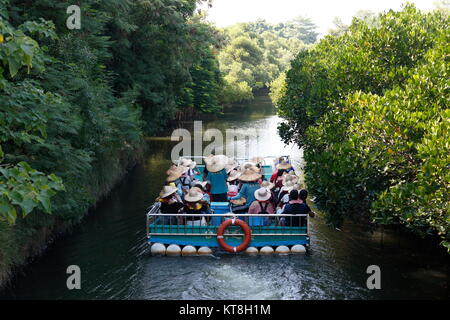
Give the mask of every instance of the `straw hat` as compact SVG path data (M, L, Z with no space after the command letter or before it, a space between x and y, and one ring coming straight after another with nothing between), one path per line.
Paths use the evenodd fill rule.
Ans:
M204 188L206 189L206 187L209 182L207 181L193 180L195 181L191 184L195 186L196 185L200 185Z
M159 195L160 198L165 198L173 194L179 190L175 187L171 186L164 186Z
M225 168L226 168L227 172L228 173L229 173L233 170L236 169L239 164L234 158L229 158L228 162Z
M186 173L189 169L188 167L179 165L172 165L166 172L167 175L169 175L174 172L181 172L181 174L182 174Z
M166 172L167 175L171 174L172 172L180 170L179 169L179 167L175 165L172 165Z
M261 186L269 190L273 189L275 185L272 183L268 181L263 181L261 184Z
M262 164L264 162L264 158L262 157L254 157L249 161L255 164L259 164L258 163Z
M179 178L187 171L185 167L177 167L175 166L173 167L167 171L167 174L168 176L166 180L168 182L172 182L178 179Z
M294 187L294 183L292 181L288 181L281 189L280 192L284 192L285 191L290 192Z
M253 181L255 181L261 178L263 176L251 169L247 169L240 175L239 180L246 182Z
M294 184L298 182L299 178L294 174L293 174L287 173L289 174L283 175L284 177L283 181L283 185L289 182L292 182Z
M222 155L218 155L214 156L210 156L206 158L205 159L206 167L208 171L213 173L218 172L224 169L226 166L228 162L228 158L226 156Z
M270 199L271 195L271 194L267 188L263 187L254 192L254 195L257 200L262 201L266 201Z
M189 166L187 166L191 169L194 169L197 165L198 164L194 161L193 160Z
M194 190L203 194L204 193L203 190L199 189L201 188L196 187L192 187L193 190L194 188Z
M178 166L190 167L192 165L193 161L191 159L181 158L178 163Z
M283 169L287 170L285 169L289 169L293 166L286 160L282 160L282 162L277 165L276 168L279 170Z
M241 174L239 171L235 170L232 170L230 174L227 180L227 181L231 182L232 181L236 181L234 180L238 179Z
M185 201L190 202L197 202L203 199L203 193L197 188L191 188L188 193L184 196Z
M250 169L257 173L261 172L259 171L261 170L257 167L256 167L254 163L250 162L247 162L243 164L240 169L241 171L242 172L243 172L248 169Z

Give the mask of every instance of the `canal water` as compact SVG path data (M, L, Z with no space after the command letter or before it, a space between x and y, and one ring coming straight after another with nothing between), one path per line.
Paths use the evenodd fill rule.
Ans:
M51 245L44 255L25 268L0 295L1 299L243 299L449 299L449 258L433 245L410 236L387 232L370 232L351 225L338 231L327 226L321 214L311 221L311 253L304 256L263 256L249 257L242 255L217 254L211 257L151 257L146 241L145 224L146 209L153 203L165 178L165 172L169 166L171 150L176 143L162 137L148 141L150 151L143 164L137 166L125 181L113 191L110 197L89 214L83 223ZM242 133L257 132L257 138L243 139L236 144L239 149L258 153L263 156L285 154L291 154L297 167L301 167L301 152L295 146L284 146L277 134L277 126L280 121L268 97L259 97L251 105L234 108L217 119L203 122L202 130L217 129L225 135L227 129ZM67 275L66 270L69 265L78 265L81 269L81 290L68 290L66 286ZM365 284L369 275L365 272L370 264L381 267L381 290L369 290ZM185 127L192 131L193 123L186 123Z

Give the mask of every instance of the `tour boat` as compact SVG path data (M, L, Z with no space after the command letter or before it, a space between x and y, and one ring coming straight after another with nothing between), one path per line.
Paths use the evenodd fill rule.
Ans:
M257 214L233 213L231 204L227 202L211 202L211 214L202 215L208 221L206 226L177 225L171 224L174 219L163 219L170 217L182 218L188 221L193 215L176 213L163 215L160 211L160 202L156 202L150 208L147 214L147 238L153 254L181 255L210 254L215 250L233 253L245 252L250 253L305 253L310 244L309 227L309 222L304 226L295 226L289 225L281 226L277 223L283 217L288 218L294 215L276 214ZM269 181L275 168L274 160L280 157L265 157L261 166L262 174ZM203 172L206 165L198 164L197 169L201 172L195 178L203 182ZM242 164L249 159L237 159ZM308 221L307 215L295 215L297 217L304 217ZM193 160L197 157L185 157ZM288 161L290 157L284 156ZM169 220L168 224L163 222Z

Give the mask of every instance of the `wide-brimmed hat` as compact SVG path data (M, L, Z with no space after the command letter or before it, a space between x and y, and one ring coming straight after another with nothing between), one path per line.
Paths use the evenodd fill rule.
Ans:
M191 188L188 192L184 197L184 200L188 202L197 202L203 199L203 193L197 188Z
M164 186L159 195L160 198L165 198L173 194L178 191L177 187L171 186Z
M227 180L227 181L231 182L232 181L236 181L234 180L238 179L241 174L239 171L235 170L234 170L232 171L231 171L229 176Z
M244 163L244 164L240 166L240 171L243 172L248 169L254 170L253 171L258 173L260 172L260 168L257 167L254 163L250 162L248 162Z
M262 164L264 162L264 158L262 157L254 157L249 161L255 164Z
M187 166L191 169L194 169L197 165L198 164L194 161L193 160L189 166Z
M283 161L276 166L276 168L279 170L283 170L281 169L287 170L285 169L289 169L293 166L286 160L281 160Z
M214 156L210 156L206 158L205 157L206 168L208 171L213 173L218 172L224 169L226 166L228 162L228 158L224 155L216 155Z
M271 195L271 193L267 188L263 187L254 192L254 195L257 200L262 201L266 201L270 199Z
M174 166L166 172L168 176L166 180L168 182L172 182L178 179L179 178L187 171L185 167L180 167Z
M237 168L239 165L239 163L237 162L235 158L229 158L225 168L226 168L227 173L229 173L233 170Z
M190 167L193 162L193 160L184 158L181 158L178 163L178 166Z
M171 174L172 172L180 170L178 169L180 168L176 165L172 165L166 172L167 175Z
M261 184L261 186L269 190L273 189L275 186L276 185L272 183L266 180L267 181L263 181Z
M285 191L290 192L294 187L294 183L292 181L288 181L287 183L283 185L283 186L280 190L280 192L284 192Z
M246 169L239 177L238 179L245 182L254 181L255 181L261 178L263 176L259 173L258 173L251 169Z
M282 176L284 177L283 180L283 184L285 184L289 182L292 182L294 184L298 182L299 178L299 177L292 173L288 173Z
M193 180L195 181L191 184L195 186L196 185L200 185L204 188L206 188L206 187L209 182L207 181Z
M204 191L198 187L192 187L192 189L193 189L203 194L204 194Z
M182 174L186 173L189 169L188 167L180 165L172 165L166 172L167 175L169 175L175 171L177 172L181 172L181 174Z

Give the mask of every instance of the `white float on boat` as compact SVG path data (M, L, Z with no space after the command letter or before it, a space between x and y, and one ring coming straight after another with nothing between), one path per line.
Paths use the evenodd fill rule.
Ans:
M306 248L302 245L294 245L291 249L291 253L299 254L303 254L306 253Z
M248 247L245 252L246 254L250 255L254 255L258 254L258 249L255 247Z
M173 245L169 245L166 250L166 255L171 256L179 256L181 253L181 248L177 245L171 244Z
M196 248L190 245L185 246L182 250L181 253L184 256L192 256L197 254L197 252Z
M269 246L264 246L266 247L261 248L259 252L260 254L269 255L274 253L274 249L273 248Z
M154 243L151 247L151 254L154 255L164 255L166 252L166 248L164 244L158 243Z
M280 254L288 254L290 253L290 249L286 246L278 246L275 251L275 253Z
M212 250L208 247L202 247L198 249L197 253L200 255L212 255Z

